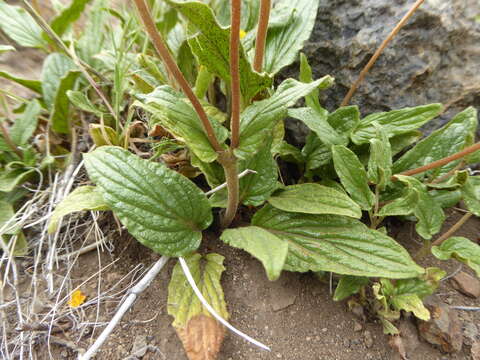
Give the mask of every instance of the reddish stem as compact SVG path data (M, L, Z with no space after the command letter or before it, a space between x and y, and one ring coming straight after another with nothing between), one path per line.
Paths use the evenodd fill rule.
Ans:
M240 35L241 5L241 0L231 0L231 21L230 44L230 65L231 87L231 102L232 106L231 111L231 131L232 135L231 144L231 148L234 149L238 147L239 141L240 108L240 102L241 98L240 85L239 57Z
M253 67L256 72L262 72L266 41L270 13L271 7L271 0L262 0L258 23L258 27L256 40L255 47L255 54Z
M221 153L223 150L216 137L212 126L203 108L170 53L157 29L145 0L134 0L142 20L156 50L162 60L181 88L192 104L200 119L207 137L214 150Z

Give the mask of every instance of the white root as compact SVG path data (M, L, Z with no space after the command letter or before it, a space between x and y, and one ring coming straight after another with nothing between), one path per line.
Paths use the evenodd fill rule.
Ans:
M104 343L125 314L130 308L136 300L139 294L145 290L162 269L169 259L169 257L162 256L136 285L130 289L129 294L107 326L94 343L84 354L80 354L78 358L80 360L87 360L91 359Z
M183 257L179 257L179 261L183 271L188 281L194 292L201 302L204 307L223 325L233 332L247 341L251 343L264 350L271 351L269 347L247 335L234 327L220 316L211 306L206 300L198 288L193 278L186 262Z

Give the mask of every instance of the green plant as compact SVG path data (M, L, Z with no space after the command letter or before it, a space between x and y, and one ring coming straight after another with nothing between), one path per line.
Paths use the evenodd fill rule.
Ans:
M270 2L232 0L231 10L223 1L171 1L155 2L152 11L145 0L134 0L148 37L132 14L110 11L121 23L119 35L105 46L106 38L95 39L88 30L67 48L60 19L35 30L10 36L22 45L58 49L46 59L42 84L15 80L36 90L49 116L49 124L56 133L73 133L69 113L89 113L96 122L89 129L97 149L84 155L86 169L95 186L78 188L57 207L48 231L58 231L58 219L73 211L110 209L136 239L157 253L172 257L184 257L203 296L224 319L228 316L219 279L223 270L223 258L217 254L197 255L204 231L215 232L223 242L246 251L262 262L269 280L277 280L283 270L301 272L333 272L341 276L334 298L340 300L366 289L372 279L378 312L388 333L396 333L393 323L403 309L425 320L429 315L421 300L435 289L443 273L439 270L419 267L404 248L388 235L383 221L392 215L417 220L416 231L425 241L424 251L430 251L432 237L438 233L445 218L443 209L464 200L468 212L480 217L480 181L462 167L480 160L479 144L473 144L478 121L475 109L469 108L455 116L448 124L421 140L420 127L443 112L439 103L361 116L357 106L343 106L330 113L320 105L319 92L334 85L330 75L314 81L306 56L300 54L300 81L288 79L274 87L273 76L295 61L313 26L319 1L278 1L270 12ZM223 337L223 328L213 320L195 296L178 264L169 287L169 311L175 318L174 324L187 349L192 329L200 324L211 323L217 331L200 333L208 342L218 344ZM456 258L479 272L479 246L466 238L449 237L433 244L432 253L440 259ZM301 150L284 141L284 119L289 116L302 122L311 130ZM287 186L279 182L279 161L292 163L302 176L290 178ZM138 126L146 126L151 137L143 142L148 152L136 147ZM193 177L203 175L210 188L202 187L180 173ZM239 216L238 207L250 207L252 216ZM13 7L1 3L0 11L11 13ZM140 158L152 150L156 153L149 160ZM300 99L305 99L305 107L293 108ZM247 169L253 172L239 179L239 173ZM365 213L369 216L368 226L360 220ZM93 33L98 25L94 18L90 25ZM76 106L75 112L69 112L69 101ZM11 145L11 156L18 155ZM162 61L153 56L154 49Z

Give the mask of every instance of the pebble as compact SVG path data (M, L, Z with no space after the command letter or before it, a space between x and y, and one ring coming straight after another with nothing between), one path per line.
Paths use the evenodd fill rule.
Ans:
M370 331L366 330L363 335L364 335L364 341L365 345L367 348L371 348L372 347L374 342L373 339L372 335Z
M453 287L463 294L470 297L475 298L480 297L480 280L464 272L457 273L452 279L452 283Z
M354 332L361 332L359 331L363 330L363 328L362 324L359 324L361 323L355 321L354 323L354 327L353 328Z
M464 340L463 340L466 345L471 345L477 341L478 340L480 340L478 327L475 323L471 322L464 324L463 329Z

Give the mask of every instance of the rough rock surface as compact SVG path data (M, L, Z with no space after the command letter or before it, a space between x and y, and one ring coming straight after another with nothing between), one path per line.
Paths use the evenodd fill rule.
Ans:
M426 130L438 127L460 110L471 105L480 108L480 23L475 18L480 12L480 2L476 0L426 0L384 51L350 103L359 105L362 115L382 111L437 102L451 105L440 121L433 121ZM338 107L347 91L378 46L412 5L414 1L398 0L321 0L315 27L309 42L304 50L313 68L315 78L328 74L336 77L336 85L324 93L324 103L329 110ZM299 68L297 63L287 70L291 76Z
M477 298L480 297L480 281L475 277L468 274L469 273L461 272L457 274L452 278L452 283L455 288L463 294L473 298Z

